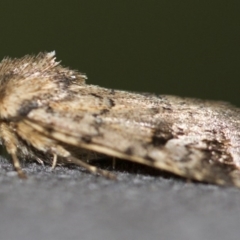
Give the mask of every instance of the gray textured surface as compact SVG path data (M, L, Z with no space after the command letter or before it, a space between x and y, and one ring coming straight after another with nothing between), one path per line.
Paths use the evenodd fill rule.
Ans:
M36 164L30 164L24 168L30 178L21 181L11 170L11 165L1 159L0 166L0 180L1 184L0 191L0 238L13 240L32 239L36 240L42 239L60 240L64 239L103 240L113 239L117 240L128 239L148 240L157 239L199 240L204 239L239 239L240 229L240 190L233 188L223 188L211 185L196 183L188 183L180 179L157 176L142 174L118 173L119 181L115 182L99 177L94 176L78 169L58 167L54 172L50 172L48 167L43 167Z

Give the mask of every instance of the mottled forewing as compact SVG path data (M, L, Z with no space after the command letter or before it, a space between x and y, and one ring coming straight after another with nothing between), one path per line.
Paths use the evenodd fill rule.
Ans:
M238 171L232 161L232 157L227 148L228 141L221 131L216 132L213 113L215 109L207 108L208 112L197 111L193 109L205 104L204 102L198 102L192 105L192 109L185 105L182 99L176 99L173 97L164 96L160 97L142 95L117 91L113 91L102 88L91 86L87 86L84 88L74 88L70 98L56 102L52 102L47 106L33 110L28 114L26 123L40 133L63 144L67 144L115 157L136 162L171 172L178 175L191 179L227 185L233 184L240 186L240 176ZM218 129L223 126L217 126Z

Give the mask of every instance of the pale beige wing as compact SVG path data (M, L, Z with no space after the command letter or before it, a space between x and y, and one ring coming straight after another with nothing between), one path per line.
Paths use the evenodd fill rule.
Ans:
M221 116L227 111L232 111L228 105L192 100L191 109L186 103L190 100L166 96L156 97L109 90L92 86L86 86L83 91L74 91L69 99L56 102L51 102L48 106L32 110L23 122L43 136L55 141L60 145L70 145L115 157L128 160L171 172L178 175L191 179L225 185L235 185L240 187L240 174L231 151L231 139L227 137L226 119ZM237 127L230 124L232 128ZM240 124L235 120L235 124Z

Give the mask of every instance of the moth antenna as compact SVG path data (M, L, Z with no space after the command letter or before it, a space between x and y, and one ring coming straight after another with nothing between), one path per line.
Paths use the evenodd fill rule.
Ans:
M103 170L94 166L91 165L83 161L72 156L71 156L67 158L68 162L80 166L84 168L90 172L94 174L99 174L107 178L112 180L116 180L116 175L109 172L110 171Z

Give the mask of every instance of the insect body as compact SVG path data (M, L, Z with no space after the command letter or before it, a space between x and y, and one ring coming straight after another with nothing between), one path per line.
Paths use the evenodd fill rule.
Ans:
M65 68L55 61L55 52L41 53L36 56L26 56L20 59L14 59L4 58L0 64L0 139L12 158L13 164L20 177L25 177L20 165L19 159L43 161L52 164L52 168L59 163L73 163L84 167L94 173L99 173L105 176L114 177L111 173L88 164L86 160L95 156L107 156L127 160L170 172L191 179L224 185L234 185L240 187L240 109L225 103L183 98L173 96L140 94L103 88L85 83L86 76L76 71Z

